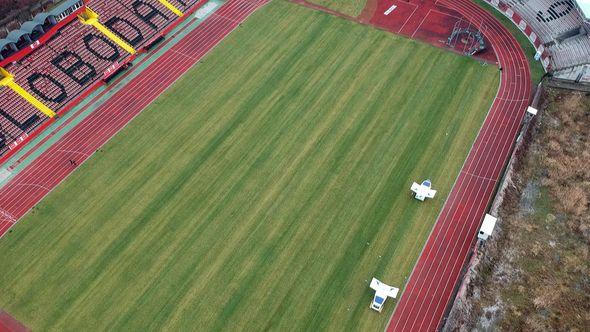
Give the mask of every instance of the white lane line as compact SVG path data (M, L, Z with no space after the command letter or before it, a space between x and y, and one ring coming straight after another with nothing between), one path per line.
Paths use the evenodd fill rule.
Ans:
M385 16L389 15L392 11L396 9L398 7L395 5L393 5L387 9L384 13Z

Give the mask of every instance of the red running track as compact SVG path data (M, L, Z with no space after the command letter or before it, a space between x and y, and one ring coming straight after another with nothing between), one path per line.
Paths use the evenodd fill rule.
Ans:
M229 0L213 14L150 65L146 69L64 136L0 189L0 237L7 233L12 226L54 188L111 138L124 127L174 82L180 77L252 13L265 4L268 0ZM74 160L76 164L72 165L69 160Z
M469 0L440 0L436 3L454 10L473 23L478 22L479 30L484 31L496 54L502 70L500 86L493 104L448 198L407 283L399 302L391 318L387 331L432 331L440 328L470 250L474 243L479 225L492 198L504 167L508 159L531 96L531 80L527 59L514 37L490 14Z
M25 327L25 326L15 319L9 314L6 312L2 310L0 310L0 332L29 332L30 330Z

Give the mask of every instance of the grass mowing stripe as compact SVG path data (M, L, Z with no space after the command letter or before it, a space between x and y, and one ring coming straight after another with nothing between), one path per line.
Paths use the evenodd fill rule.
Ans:
M368 211L374 211L368 221L369 226L374 222L374 227L368 227L365 223L360 229L349 232L353 237L348 247L344 251L349 257L345 260L341 260L339 265L334 266L331 275L325 278L323 287L319 287L319 289L326 289L329 283L334 283L335 280L341 279L343 272L352 269L361 256L365 254L368 247L365 243L376 236L380 229L378 226L383 224L384 220L389 214L400 192L404 192L403 188L405 179L398 179L399 174L405 174L416 165L416 158L422 156L427 145L419 143L423 141L422 134L416 133L407 143L401 154L397 164L393 168L388 177L382 182L384 185L378 193L373 205L368 208ZM326 328L320 324L326 322L321 318L331 313L327 312L319 312L317 309L325 297L330 298L335 296L341 290L337 287L331 287L330 292L322 294L324 296L316 296L316 303L311 305L306 322L311 322L311 325L320 328ZM429 130L429 126L421 127L423 132ZM408 119L408 123L412 123L416 119ZM430 73L430 67L425 70L426 73ZM443 113L433 113L439 116ZM438 118L431 117L431 119L438 120ZM422 122L423 118L416 121ZM334 308L325 308L326 310ZM386 206L390 208L382 208Z
M349 134L347 139L343 140L340 146L347 149L351 142L349 141L355 141L356 139L351 140L351 138L359 138L357 136L361 134L361 130L364 129L364 126L358 126L355 130L352 135ZM335 162L338 163L338 160L345 156L342 152L336 152L336 157ZM371 119L371 113L367 111L364 119ZM241 291L245 292L250 289L247 287L242 287ZM338 172L338 166L334 167L330 167L335 170L334 174ZM317 187L323 189L321 190L325 190L326 185L321 185ZM257 269L262 269L264 266L258 266ZM241 299L241 296L237 296L233 298ZM223 322L228 321L225 319L217 322ZM362 125L365 122L361 120L360 124ZM280 239L279 241L275 241L275 243L281 243ZM235 304L234 306L229 306L231 308L235 308ZM228 306L224 307L227 309Z

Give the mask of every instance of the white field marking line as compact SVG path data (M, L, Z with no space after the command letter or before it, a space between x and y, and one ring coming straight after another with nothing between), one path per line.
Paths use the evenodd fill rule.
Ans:
M387 9L384 13L385 16L387 16L397 8L397 5L393 4L395 5L393 5Z
M433 322L441 322L435 319L444 307L441 307L441 300L443 305L448 303L448 297L453 294L448 294L450 287L448 287L450 281L457 280L460 274L460 270L456 266L460 267L461 262L465 262L467 252L469 251L470 246L465 246L466 242L471 239L468 235L475 231L478 224L475 219L469 223L466 234L460 236L454 240L454 244L452 248L448 248L444 252L449 252L451 257L456 257L453 261L449 261L440 273L442 274L438 281L432 281L425 288L430 289L431 285L436 284L434 292L438 300L434 299L428 302L427 308L421 312L428 312L431 306L436 302L431 320L428 322L428 326L431 326ZM482 182L478 187L478 191L482 188L487 187L482 198L478 204L471 206L466 219L471 219L474 211L484 211L487 204L493 195L486 192L489 188L489 181L487 186L482 186ZM485 204L480 203L487 195L487 199ZM459 238L463 238L462 244L458 243ZM419 312L424 304L420 303ZM421 326L425 322L420 322ZM462 260L459 258L465 256ZM459 252L455 253L458 248ZM473 218L478 216L476 214ZM451 270L448 269L450 265Z
M243 21L233 19L216 13L212 13L214 14L211 14L211 16L216 16L232 22L238 24L242 22Z
M475 177L480 179L489 181L493 182L497 182L497 179L495 179L487 177L474 174L471 173L467 171L462 171L462 173L466 174L466 175Z
M502 151L504 149L500 150L500 149L496 149L497 152L498 150ZM502 105L502 103L499 103L499 105ZM518 107L518 105L514 105L514 106ZM518 87L523 87L521 86L520 86ZM504 144L509 144L507 143L506 143ZM490 169L488 168L487 168L485 169ZM511 105L512 107L512 104L510 104ZM513 91L513 93L514 93L514 92ZM501 107L500 106L500 108L501 108ZM505 142L506 142L506 141L505 140ZM440 300L439 299L439 301L440 301Z
M79 154L87 158L87 157L91 156L90 155L84 152L72 150L59 149L55 151L58 152L69 153L78 154Z
M466 242L472 224L467 222L462 222L460 228L453 221L458 219L463 212L456 208L452 215L445 221L448 225L447 231L444 235L452 234L456 234L451 241L447 242L440 239L435 256L450 254L449 258L457 258L461 256L463 250L469 250L459 243L462 239ZM432 275L438 275L443 277L449 273L453 273L455 269L448 270L449 266L453 268L456 266L456 259L451 259L445 262L438 260ZM423 290L422 286L420 291L429 291L435 282L437 287L430 294L434 294L433 298L439 298L437 304L440 302L440 298L443 297L446 287L440 288L442 283L432 280ZM474 177L469 177L466 187L473 183L477 184L477 191L475 192L476 202L479 201L480 196L485 197L486 193L487 185L483 185L485 182L478 183ZM477 217L480 208L482 208L480 204L476 204L471 206L465 219L470 220ZM434 301L423 301L419 303L418 313L421 313L424 305L427 304L425 310L427 313ZM417 321L414 320L410 329L413 329ZM462 192L462 200L464 198L465 192ZM437 306L434 307L436 313ZM430 275L430 270L427 274ZM420 324L424 323L421 320Z
M29 183L19 183L18 186L29 187L33 187L42 189L49 193L50 189L44 186L39 184Z
M175 50L171 49L169 49L173 52L181 56L186 57L192 60L197 60L197 59L190 55L188 55L182 52Z
M453 221L460 217L463 211L456 209L447 209L447 212L439 222L442 222L441 230L437 235L428 253L435 253L432 257L436 258L451 252L455 252L460 236L454 236L451 241L444 241L447 236L452 234L457 235L461 235L465 233L466 222L463 222L459 225ZM441 260L435 260L434 264L429 264L427 268L421 269L421 275L426 276L436 276L444 273L447 269L449 263ZM461 202L465 200L467 194L471 194L475 193L475 197L478 198L482 190L482 186L477 186L477 191L472 191L466 190L476 178L463 176L465 185L458 187L464 190L459 190L455 198L457 202ZM435 290L430 291L432 283L438 278L429 278L428 285L425 286L426 282L420 283L417 294L421 294L425 291L429 291L429 294L435 297L438 295L438 286ZM418 303L414 302L410 310L411 312L417 306L418 317L420 315L422 308L426 301L422 301ZM408 330L413 331L417 320L413 320L411 325ZM471 208L465 219L470 220L473 209ZM403 329L407 328L404 323Z
M495 103L491 106L491 110L489 111L493 114L487 114L490 115L493 117L495 117L496 113L494 112L494 108L497 108L499 103ZM499 83L501 84L499 88L496 93L497 97L500 93L504 93L502 85L502 81ZM479 140L476 140L473 145L472 148L472 152L474 149L473 150L474 146L476 149L479 147L475 147L476 142L477 143L480 143ZM486 124L487 120L482 123L482 127ZM479 136L482 132L482 130L483 128L480 128L480 134L477 135ZM421 252L421 256L422 256L424 252L424 250L422 254ZM454 187L458 185L456 183ZM463 169L465 166L464 164ZM497 98L498 97L494 98L497 99ZM447 204L446 202L445 205ZM397 321L396 324L397 326Z
M510 96L509 98L500 98L498 99L504 102L499 105L504 106L503 108L508 108L506 107L515 108L517 112L521 105L513 103L513 101L518 101L518 103L523 103L529 100L524 99L518 99ZM516 81L516 82L512 80L509 82L511 86L515 83L518 83L517 89L508 89L508 91L511 95L516 94L521 95L526 92L526 90L521 92L522 88L523 90L522 80ZM512 66L508 66L508 68L511 72L516 69ZM513 126L518 125L518 123L514 124L513 122ZM511 50L506 50L512 54ZM506 106L503 104L507 104ZM499 162L499 160L496 161ZM508 112L503 112L506 113Z
M430 8L427 14L422 20L421 22L412 35L412 39L414 36L421 27L426 19L426 17L430 15L431 12L434 12L439 14L444 15L461 20L462 20L462 18L451 14L440 11L439 10Z
M7 211L3 209L0 208L0 215L8 221L12 223L13 224L17 222L17 219L11 214Z
M424 269L420 263L428 263L427 260L421 260L422 257L428 257L437 243L439 235L444 232L446 218L442 215L447 215L449 209L444 208L447 204L451 204L448 206L453 206L459 195L452 190L441 210L425 244L421 251L419 258L415 264L409 278L406 282L404 293L406 302L412 300L407 296L412 296L417 282L411 283L412 288L408 288L410 281L414 281L414 275L421 276ZM458 175L455 181L453 188L457 188L457 191L459 191L466 177ZM401 310L399 314L403 316L406 310L411 310L414 306L405 305ZM401 306L398 305L392 314L390 320L390 324L394 315ZM393 327L396 328L400 321L398 320L394 323ZM436 237L431 237L435 232L436 230ZM432 238L432 245L429 244ZM403 298L400 298L400 305Z
M530 100L528 99L510 99L500 98L498 99L503 101L510 102L527 102Z
M218 17L212 17L206 20L199 31L192 36L191 40L202 40L203 34L208 37L211 36L222 35L222 37L218 40L207 39L202 46L206 47L205 51L200 48L194 51L202 53L201 56L204 56L210 52L215 46L235 29L227 30L229 26L222 24L228 20L220 16ZM233 9L233 5L238 3L238 1L233 1L230 3L228 2L225 9L231 8L235 12L230 12L242 21L249 17L253 12L264 6L267 2L259 2L260 6L257 7L253 6L249 8ZM104 142L99 146L102 146L112 139L116 134L118 132L124 128L137 116L141 113L141 111L132 115L131 119L130 119ZM85 135L86 132L83 133L79 131L70 137L66 137L65 141L62 141L64 145L71 143L75 144L79 144L78 140L71 141L79 135ZM26 197L28 193L21 189L16 195L10 196L15 199L10 200L18 206L21 194ZM101 125L100 121L105 117L96 117L84 125L93 128L94 124L98 122L99 126ZM167 72L171 76L188 71L192 66L185 70L180 69L175 71ZM113 105L107 101L102 107L107 111L111 110ZM54 155L46 155L41 158L41 162L45 160L50 161L53 159ZM9 193L18 186L22 185L19 183L15 183L8 188ZM146 79L157 76L154 70L154 73L147 72ZM64 168L59 169L64 170L66 175L60 180L60 184L67 176L68 172L72 172ZM121 94L121 96L125 96L131 93L131 89L128 89ZM130 116L125 113L115 112L119 117ZM111 127L100 127L104 130L110 130ZM179 77L167 87L169 87L181 77ZM211 31L215 33L212 35L207 33ZM30 176L35 177L35 174L30 174ZM28 208L27 213L32 207L32 206ZM106 132L103 136L107 136ZM26 174L22 177L26 178Z
M413 16L418 8L418 6L411 3L407 3L409 4L413 6L414 6L414 10L412 12L407 18L404 23L398 31L398 35L400 33L408 22Z
M505 130L509 128L509 133L512 133L510 143L507 139L504 144L501 155L505 158L497 158L493 169L492 170L492 174L494 177L496 173L500 173L502 168L507 160L509 156L509 152L512 148L514 141L518 134L518 127L522 121L523 116L524 118L524 113L519 111L525 108L528 104L528 100L526 101L514 102L508 101L506 108L514 109L520 116L512 118L512 122L508 128L507 124ZM518 86L518 90L525 90L522 92L526 92L526 82L522 82Z
M500 88L497 92L497 94L501 91ZM493 105L496 106L498 105ZM503 91L502 90L502 92L503 92ZM446 205L446 204L445 203L445 205ZM440 302L440 299L439 300Z
M480 151L484 144L490 140L489 136L494 135L494 130L498 127L490 125L486 125L485 131L481 137L481 140L478 140L474 150L478 153L475 155L480 157L486 154ZM498 123L499 120L494 118L503 115L502 108L503 108L502 97L498 95L495 99L499 101L494 103L493 107L486 121L486 122L494 124ZM475 166L476 168L480 161L471 159L467 169L464 170L468 171ZM504 94L506 84L507 84L505 75L503 75L501 82L502 89L498 91ZM476 171L472 171L473 174ZM499 55L502 56L502 54Z
M429 9L429 10L426 15L425 15L421 21L418 26L413 33L412 32L411 38L414 38L414 36L421 27L422 26L424 22L427 18L432 10L433 9ZM401 32L401 29L400 30Z
M412 287L408 289L408 286L413 279L415 274L419 276L422 274L422 269L417 269L423 255L430 255L432 248L437 241L442 231L438 231L433 239L432 236L438 228L443 229L446 220L445 216L449 213L445 209L446 206L453 207L459 195L455 193L460 191L465 180L465 176L461 176L461 172L459 172L452 187L432 227L426 241L420 252L418 259L415 263L411 273L405 284L397 306L396 306L389 319L389 323L391 323L394 315L400 307L402 300L407 300L414 290L416 282L411 284ZM485 121L483 120L479 130L478 137L485 125ZM465 168L469 155L468 155L463 162L461 169ZM431 239L433 240L433 245L429 247L428 252L425 251ZM403 315L408 306L406 306L401 309L401 315ZM472 151L476 141L476 139L472 144L470 151ZM394 328L398 326L399 320L394 323ZM497 88L496 94L500 91L500 87Z
M442 241L436 241L439 242L435 257L436 257L441 253L440 249L443 249L442 254L449 252L453 253L459 247L459 255L465 246L458 246L458 238L454 238L455 242L452 246L446 245L443 250L444 243L439 243ZM444 275L448 268L449 264L448 263L443 267L440 261L433 274L438 274L442 273ZM475 206L471 206L466 219L472 219L472 213L482 208L480 204L476 204ZM476 189L477 189L476 198L480 196L481 190L489 186L484 183L480 182ZM449 223L458 216L456 216L457 211L455 211L450 219L443 220L448 223ZM463 222L460 232L456 234L460 235L464 234L465 226L468 224ZM425 302L421 302L417 312L421 313L420 312ZM467 187L471 183L474 178L469 176ZM424 285L421 285L419 292L420 294L423 290ZM440 285L439 283L434 292L436 296L436 293ZM431 301L427 308L428 310L433 301ZM432 267L431 265L427 274L430 274L430 270ZM485 198L486 192L484 189L483 194ZM431 280L430 283L431 284L437 281ZM471 229L472 226L468 226L467 230ZM453 263L452 267L456 266L456 263ZM428 285L425 289L431 289ZM447 228L447 235L450 228ZM464 192L460 195L462 196L466 193ZM442 291L443 291L447 288L443 288ZM452 274L453 270L450 271ZM416 322L414 320L414 325ZM477 216L473 216L474 218Z
M502 102L498 103L499 112L506 116L509 116L508 112L504 109L508 108L513 109L513 107L517 113L521 106L510 101L518 99L513 97L515 95L522 95L522 93L526 91L526 81L524 87L521 80L516 81L512 80L503 82L504 84L511 85L518 84L517 89L506 89L506 93L510 95L497 98ZM514 49L514 45L508 45L504 40L500 39L500 43L497 45L504 44L504 48L500 50L494 50L500 52L498 57L501 57L502 62L506 62L505 65L511 74L516 74L518 71L523 69L518 66L512 66L512 64L517 65L518 63L514 64L515 61L523 61L518 56L518 49ZM512 126L509 126L511 130L516 128L519 124L518 120L522 121L522 116L518 119L512 119ZM502 156L504 148L510 149L510 147L512 142L504 142L504 147L499 152ZM502 29L495 26L495 33L501 36ZM493 130L490 130L489 135L494 135L494 139L497 135ZM512 78L513 76L509 75L503 76L504 79ZM480 161L477 161L474 166L477 168ZM497 168L490 168L494 174ZM495 35L491 38L499 39L500 37ZM497 157L496 161L496 165L501 161ZM495 152L492 157L496 158ZM487 167L486 170L490 170ZM497 127L491 128L496 129Z

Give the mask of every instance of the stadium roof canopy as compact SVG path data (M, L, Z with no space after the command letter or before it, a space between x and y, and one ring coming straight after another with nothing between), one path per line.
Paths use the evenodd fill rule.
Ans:
M48 17L54 17L56 16L46 12L40 12L42 13L38 13L33 19L33 21L40 22L38 23L44 24Z
M14 41L13 41L9 39L0 39L0 51L4 50L6 46L14 45Z
M19 30L14 30L9 33L6 38L7 39L14 41L16 43L18 42L21 37L30 34L26 31L22 30L18 29Z
M36 30L43 32L43 30L42 23L34 21L28 21L22 24L20 29L29 33L33 33Z
M590 19L590 0L577 0L577 2L580 8L587 19Z

